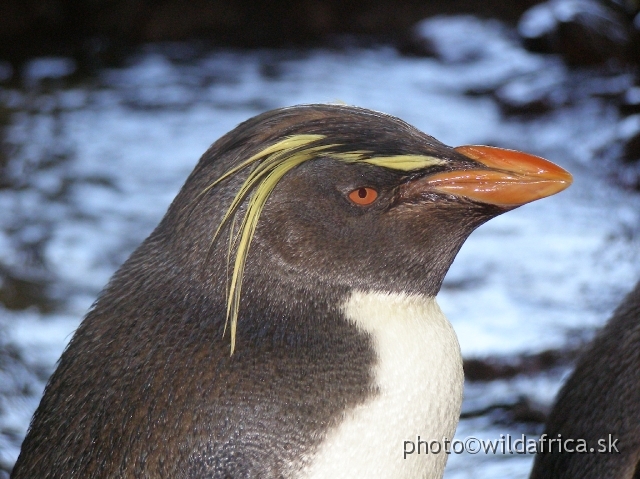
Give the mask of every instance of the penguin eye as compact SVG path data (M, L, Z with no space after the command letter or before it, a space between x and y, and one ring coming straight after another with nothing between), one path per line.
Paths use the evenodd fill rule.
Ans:
M348 196L351 201L356 204L363 206L368 205L374 202L378 196L378 193L375 189L367 187L361 187L350 192Z

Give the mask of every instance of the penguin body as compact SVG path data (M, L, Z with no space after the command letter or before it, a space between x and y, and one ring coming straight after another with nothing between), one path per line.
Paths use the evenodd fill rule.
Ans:
M156 229L114 275L72 338L44 392L11 478L298 478L370 476L396 478L441 476L447 458L444 454L403 459L403 440L439 440L453 435L458 420L462 387L461 357L456 337L434 300L449 266L467 236L481 223L515 207L564 189L571 180L565 171L537 157L486 147L450 148L394 117L359 108L330 105L308 105L271 111L249 120L217 141L203 156Z
M573 372L558 394L545 428L546 439L576 440L570 447L576 448L578 438L585 440L590 452L581 453L559 452L558 443L553 444L552 453L548 452L552 444L547 443L546 453L537 453L530 479L592 479L612 478L619 479L637 479L640 475L640 283L638 283L616 310L608 322L580 357Z

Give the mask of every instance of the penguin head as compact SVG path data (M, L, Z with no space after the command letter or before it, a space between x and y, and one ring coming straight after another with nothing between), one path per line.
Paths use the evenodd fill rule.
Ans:
M226 277L227 318L231 326L232 348L235 340L235 327L245 294L255 296L278 287L306 291L311 302L318 289L398 292L435 296L453 259L468 235L482 223L517 206L561 191L571 183L571 175L544 159L523 153L484 146L470 146L451 148L395 117L359 108L335 105L307 105L275 110L252 118L223 137L206 152L158 229L171 230L173 225L194 225L183 233L192 235L191 242L179 241L183 248L187 243L190 255L216 278Z

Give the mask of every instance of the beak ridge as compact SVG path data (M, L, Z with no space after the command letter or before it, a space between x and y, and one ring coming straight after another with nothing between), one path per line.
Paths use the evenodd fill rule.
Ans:
M560 192L568 187L572 182L572 175L562 168L542 158L518 151L478 145L468 145L455 148L457 152L487 167L486 169L457 170L440 173L415 181L421 185L413 185L412 190L420 189L424 192L435 192L464 197L479 202L507 207L516 207Z

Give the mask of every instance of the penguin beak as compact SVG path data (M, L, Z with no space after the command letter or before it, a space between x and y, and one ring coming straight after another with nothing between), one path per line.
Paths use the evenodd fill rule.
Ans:
M474 201L506 207L516 207L557 193L567 188L572 182L572 175L558 166L542 158L522 152L486 146L458 146L455 151L487 167L487 169L469 169L444 172L409 182L403 194L411 196L435 192L464 197Z

